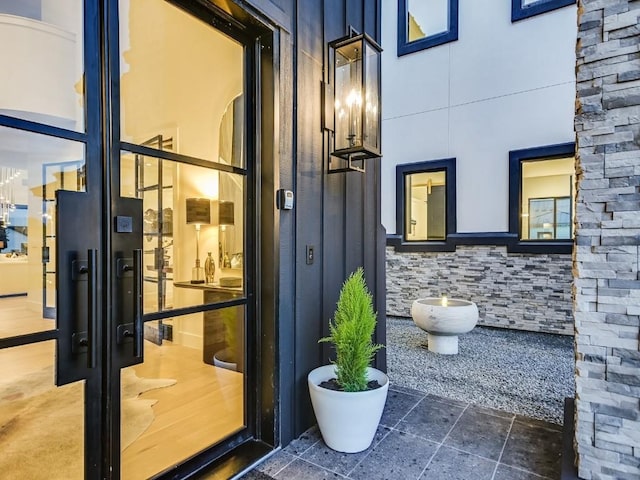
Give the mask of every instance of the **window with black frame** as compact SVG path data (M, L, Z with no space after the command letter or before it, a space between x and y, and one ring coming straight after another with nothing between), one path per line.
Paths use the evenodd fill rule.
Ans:
M512 0L512 22L514 22L561 8L567 6L575 4L575 0Z
M427 2L423 0L398 0L398 56L414 52L457 40L458 36L458 0L434 0Z
M520 240L569 240L573 238L572 203L574 175L574 157L552 159L542 159L523 161L521 168L521 223Z
M574 221L575 201L574 197L575 167L575 142L510 151L509 156L509 232L518 238L516 250L522 252L545 253L570 253L574 235Z
M402 233L403 241L408 242L446 241L447 234L453 233L455 222L455 159L445 159L396 166L397 184L397 214L398 226Z

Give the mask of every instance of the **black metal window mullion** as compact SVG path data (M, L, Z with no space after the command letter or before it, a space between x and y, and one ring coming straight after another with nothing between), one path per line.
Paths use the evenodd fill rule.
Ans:
M177 316L213 311L235 306L247 306L247 297L243 297L243 298L221 302L197 305L189 307L184 307L158 312L149 313L143 315L143 321L145 322L169 318L173 318Z
M166 150L160 150L142 145L125 142L120 142L120 151L125 151L141 155L180 163L187 164L239 175L247 175L246 169L217 162L206 160L200 158L177 153Z
M88 140L88 137L86 133L75 131L53 126L0 114L0 126L17 129L28 132L79 142L86 144Z

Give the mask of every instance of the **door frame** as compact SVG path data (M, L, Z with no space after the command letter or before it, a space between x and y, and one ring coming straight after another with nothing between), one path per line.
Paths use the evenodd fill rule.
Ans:
M273 145L266 153L262 139L272 137L274 131L264 132L264 127L273 129L274 99L272 82L263 80L261 66L266 62L273 64L273 31L251 14L236 5L232 16L209 1L191 0L166 0L193 17L244 45L245 139L246 202L245 227L245 271L246 299L242 303L245 307L245 384L244 407L246 428L178 464L158 474L152 478L182 478L209 466L234 450L250 451L249 457L261 457L277 444L275 401L276 382L269 381L277 370L272 348L262 348L275 341L275 310L270 317L271 321L265 326L263 258L262 249L263 206L266 194L274 204L272 189L263 194L265 180L261 167L265 163L274 164ZM119 172L121 151L132 151L131 144L120 141L120 67L118 0L102 0L102 16L101 44L103 62L100 67L102 78L103 104L102 117L104 135L102 149L105 160L104 169L103 219L105 252L104 265L112 265L113 232L110 226L116 213L120 179ZM104 445L103 473L112 472L113 478L119 478L121 468L120 435L120 375L116 355L117 343L112 325L116 314L112 307L114 302L103 303L104 327L102 332L105 351L102 403L102 429L112 441ZM106 267L103 278L106 300L115 294L114 272ZM198 165L198 160L170 152L158 157L157 152L148 151L155 157ZM177 315L214 310L200 306L176 309L172 313ZM163 314L144 314L144 322L162 318ZM275 306L274 292L266 294ZM214 307L231 306L236 302L227 302ZM204 161L200 166L211 167ZM272 334L264 339L265 331ZM272 226L274 216L269 214Z
M84 73L83 81L85 109L84 130L72 130L21 118L0 114L0 126L45 136L79 143L84 146L84 157L86 169L86 196L98 206L102 199L102 172L100 166L102 135L102 120L100 116L101 94L101 80L97 53L101 42L100 27L100 4L92 0L83 0L83 22L82 29ZM103 388L100 368L88 368L85 373L84 448L84 469L86 478L101 478L103 470L102 461L104 454L102 438L104 433L101 415ZM0 339L0 349L32 345L52 340L59 344L62 336L58 326L60 320L56 318L56 326L52 329ZM104 242L89 247L97 251L99 259L104 251ZM94 345L98 359L102 357L101 341ZM103 324L102 311L98 308L96 321L98 325ZM98 288L97 295L98 306L103 303L102 291ZM57 364L53 358L54 368Z
M279 365L277 320L279 308L279 229L280 217L274 201L274 192L279 186L279 168L278 163L279 137L278 106L280 33L277 26L257 12L231 4L231 14L214 4L227 4L219 0L167 0L198 18L208 19L211 26L245 44L245 90L252 100L246 102L247 156L247 216L245 226L245 252L254 252L252 267L245 272L252 288L247 290L246 317L253 321L247 322L245 396L246 428L242 435L235 435L157 476L167 478L187 477L228 459L231 452L248 464L265 455L279 444ZM120 118L119 97L118 0L84 0L83 40L85 121L85 131L76 131L0 114L0 126L82 143L85 149L87 194L96 196L96 210L102 205L101 214L93 217L101 227L98 245L91 247L97 250L97 261L100 266L97 294L97 354L98 368L89 369L85 386L85 478L118 478L120 474L119 441L104 440L119 438L119 377L109 360L115 341L110 325L113 313L109 300L113 294L112 254L110 250L112 239L111 222L113 211L112 198L115 182L113 167L119 165L121 147L119 127ZM0 348L27 345L61 338L57 329L0 339Z

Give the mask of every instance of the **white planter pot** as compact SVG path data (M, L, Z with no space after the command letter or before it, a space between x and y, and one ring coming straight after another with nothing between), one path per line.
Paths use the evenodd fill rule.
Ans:
M223 350L215 354L213 360L214 362L214 366L226 369L228 370L237 371L237 362L228 361L229 356L226 351L227 350Z
M308 384L312 403L320 431L327 446L337 451L347 453L356 453L367 449L372 443L385 406L389 383L387 375L376 369L369 367L367 371L368 380L377 380L381 386L377 389L360 392L344 392L331 390L320 387L320 383L336 377L334 364L313 369L308 376Z

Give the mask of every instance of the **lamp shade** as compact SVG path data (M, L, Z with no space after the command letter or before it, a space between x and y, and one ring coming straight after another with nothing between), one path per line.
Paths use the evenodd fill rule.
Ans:
M186 224L211 224L211 200L204 198L186 198Z
M230 226L234 225L234 203L229 201L220 201L219 204L219 225Z

